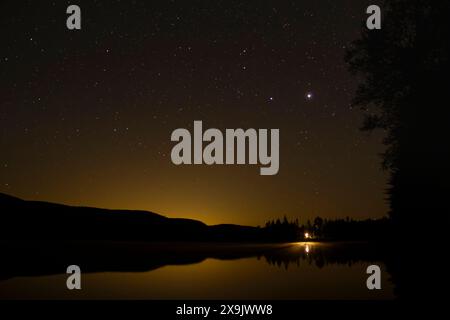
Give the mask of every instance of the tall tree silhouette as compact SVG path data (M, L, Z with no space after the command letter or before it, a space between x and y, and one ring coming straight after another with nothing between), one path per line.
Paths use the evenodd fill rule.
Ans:
M448 221L449 203L447 199L449 178L450 146L447 133L450 121L448 104L449 92L448 88L450 23L447 15L450 11L450 1L442 0L389 0L382 5L383 21L381 30L364 30L362 36L349 50L347 56L351 71L361 76L362 82L358 89L354 103L367 111L363 130L383 129L386 134L384 141L386 148L383 158L383 167L391 172L389 193L390 214L397 227L397 231L403 234L432 232L434 230L417 229L425 215Z
M362 107L367 115L363 126L363 130L383 129L385 133L386 151L383 155L383 165L390 173L390 186L387 192L390 205L390 215L395 227L396 241L393 263L388 264L398 288L400 296L408 298L427 298L435 300L440 298L438 287L445 286L446 272L440 263L433 264L417 255L423 252L438 259L443 256L443 238L448 227L449 201L449 180L450 148L448 131L450 119L448 80L449 74L450 0L388 0L381 5L383 16L382 30L364 30L361 37L348 51L347 58L351 70L360 77L362 81L357 91L354 103ZM432 245L424 241L414 241L429 238L435 240ZM431 229L422 223L427 220L433 222Z

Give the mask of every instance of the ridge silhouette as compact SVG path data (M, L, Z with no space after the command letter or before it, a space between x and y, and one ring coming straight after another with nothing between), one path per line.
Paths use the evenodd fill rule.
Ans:
M209 226L198 220L179 218L169 218L149 211L129 210L116 210L77 206L71 206L39 201L28 201L0 193L0 221L4 228L0 235L0 240L26 241L33 240L100 240L105 241L109 240L122 241L258 241L262 239L262 229L257 227L243 226L229 224Z

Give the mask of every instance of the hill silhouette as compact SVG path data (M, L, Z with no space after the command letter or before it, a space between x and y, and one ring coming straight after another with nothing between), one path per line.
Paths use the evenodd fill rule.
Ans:
M126 241L255 241L261 238L261 228L233 225L221 225L209 226L200 221L190 219L170 218L152 212L129 210L115 210L87 207L71 206L53 203L37 201L28 201L0 193L0 222L3 227L0 236L0 240L28 241L33 240L103 240Z

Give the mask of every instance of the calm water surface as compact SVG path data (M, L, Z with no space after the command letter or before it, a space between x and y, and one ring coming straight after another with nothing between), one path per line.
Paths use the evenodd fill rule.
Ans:
M70 291L66 289L66 276L63 261L55 260L55 266L62 265L59 269L54 269L50 262L46 267L32 275L22 274L9 274L5 270L0 281L0 299L7 299L257 299L394 299L394 290L385 263L369 248L361 244L290 243L269 245L214 245L209 244L189 245L166 244L161 247L141 248L124 255L124 246L117 248L117 260L114 259L114 248L110 248L112 257L101 253L109 250L102 250L86 259L86 255L72 261L74 265L79 259L82 271L82 290ZM382 270L382 290L368 290L366 286L366 267L372 264L378 264Z

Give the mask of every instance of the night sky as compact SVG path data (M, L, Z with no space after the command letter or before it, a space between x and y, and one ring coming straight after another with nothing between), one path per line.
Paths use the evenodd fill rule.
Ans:
M358 80L350 75L343 60L346 48L358 37L367 17L365 10L373 1L351 0L279 1L22 1L1 1L0 8L0 192L28 199L101 207L149 210L169 216L199 219L209 224L224 223L263 225L267 219L286 216L304 221L319 215L326 218L343 217L364 218L385 216L387 209L385 202L386 174L381 170L379 153L383 151L380 135L368 135L359 131L363 117L362 111L350 105ZM174 143L170 141L171 132L178 128L192 129L194 120L203 120L203 128L280 128L280 169L277 176L260 176L259 165L174 166L169 158ZM69 31L66 27L66 9L69 4L80 5L82 13L82 31Z

